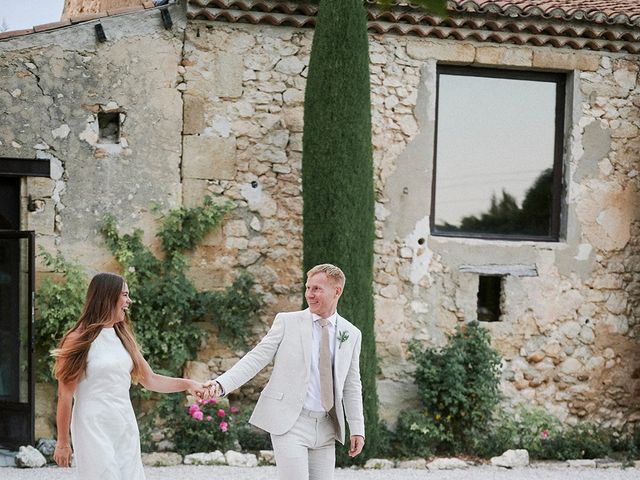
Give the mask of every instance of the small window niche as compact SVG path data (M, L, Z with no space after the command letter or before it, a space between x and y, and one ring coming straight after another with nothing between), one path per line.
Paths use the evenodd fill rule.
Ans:
M500 321L502 312L501 305L502 304L503 276L495 275L479 275L477 302L477 320L483 322L495 322Z
M99 142L102 144L120 144L120 112L98 112Z

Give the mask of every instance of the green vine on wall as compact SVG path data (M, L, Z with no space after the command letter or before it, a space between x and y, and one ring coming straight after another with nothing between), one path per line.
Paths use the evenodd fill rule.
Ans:
M143 243L141 229L129 234L120 234L113 216L106 216L101 231L109 249L121 266L134 302L131 309L131 318L140 345L148 361L157 372L169 375L182 375L182 369L186 361L194 358L206 335L205 322L209 321L218 327L220 339L234 347L245 345L249 321L256 316L262 304L262 296L254 291L254 280L246 273L241 273L228 289L217 292L199 292L187 275L188 266L183 253L195 248L206 234L221 224L225 215L234 207L229 203L217 203L207 196L201 207L173 209L163 217L157 236L161 241L164 255L159 258ZM56 281L51 278L45 279L37 294L38 315L37 338L39 357L39 379L52 382L51 371L52 362L48 352L56 347L64 332L76 322L82 308L87 281L80 267L67 262L61 256L55 257L43 252L45 262L64 277L64 281Z

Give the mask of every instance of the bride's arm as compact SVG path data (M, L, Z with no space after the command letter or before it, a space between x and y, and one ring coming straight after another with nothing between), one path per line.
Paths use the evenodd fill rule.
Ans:
M193 380L182 378L170 377L158 374L153 371L146 360L142 358L143 369L141 378L139 380L142 385L149 390L161 393L170 393L174 392L187 391L193 396L202 397L206 389L202 383Z
M76 387L76 382L68 383L58 381L58 396L56 420L57 426L57 442L53 457L57 464L62 467L66 467L70 466L72 451L70 440L70 427L73 397Z

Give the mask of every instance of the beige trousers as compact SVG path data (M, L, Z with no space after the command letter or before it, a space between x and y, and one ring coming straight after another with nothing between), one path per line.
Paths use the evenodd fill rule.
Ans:
M314 412L303 409L302 413L292 428L283 435L271 435L277 469L278 480L332 480L335 467L335 429L333 420L326 412Z

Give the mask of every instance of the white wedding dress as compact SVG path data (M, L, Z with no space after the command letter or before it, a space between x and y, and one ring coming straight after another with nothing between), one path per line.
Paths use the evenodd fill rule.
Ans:
M91 345L87 359L86 373L77 385L71 423L71 433L78 479L83 480L145 480L141 458L138 426L129 395L133 362L113 328L104 328Z

